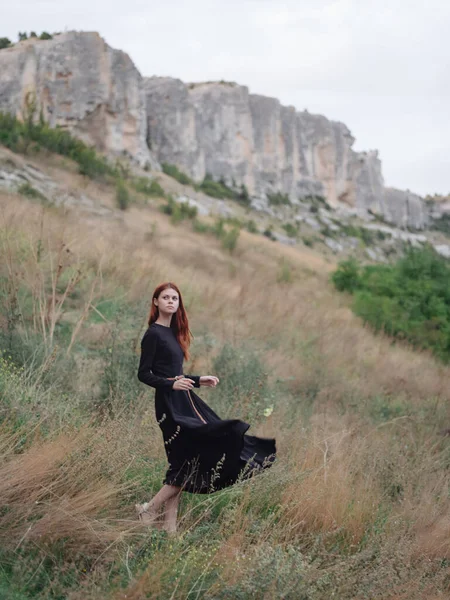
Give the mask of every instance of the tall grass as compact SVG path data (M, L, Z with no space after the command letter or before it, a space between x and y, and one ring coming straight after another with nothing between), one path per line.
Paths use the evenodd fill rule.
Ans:
M0 450L0 589L6 597L91 599L190 598L304 598L310 600L369 598L445 598L449 593L449 444L444 434L450 423L449 369L426 352L417 352L365 327L328 283L329 266L313 253L302 253L243 232L233 255L223 251L220 240L185 228L183 237L163 213L124 212L124 221L84 221L9 195L1 221L2 261L1 327L3 348L11 347L0 366L1 403ZM149 294L160 281L170 276L180 285L195 336L188 372L219 374L219 388L198 392L222 416L249 419L252 433L277 438L278 460L268 472L210 496L182 495L179 538L169 540L163 531L141 529L133 515L133 503L150 497L160 486L166 465L162 441L153 415L152 394L135 380L140 335L145 328ZM280 263L289 263L291 277L279 282ZM159 225L150 240L147 235L150 219Z

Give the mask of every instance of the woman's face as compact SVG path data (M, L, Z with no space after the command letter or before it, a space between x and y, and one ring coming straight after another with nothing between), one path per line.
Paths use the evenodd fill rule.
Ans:
M171 315L175 313L179 306L179 298L178 294L175 290L171 288L167 288L161 292L158 299L153 300L158 307L160 312L167 315Z

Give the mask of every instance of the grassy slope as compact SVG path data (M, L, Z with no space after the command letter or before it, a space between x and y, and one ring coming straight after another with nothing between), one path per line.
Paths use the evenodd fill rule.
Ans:
M175 227L157 208L158 200L108 219L43 207L13 195L1 194L2 345L6 352L0 367L2 406L0 481L1 588L12 598L306 598L444 598L449 592L449 444L439 432L450 425L449 370L424 353L415 353L365 329L327 282L331 264L312 251L298 251L242 231L234 254L224 252L215 238L194 233L185 221ZM149 294L161 280L174 280L182 289L195 338L187 371L220 374L221 386L200 394L222 414L251 420L253 433L277 437L280 460L265 476L206 498L185 495L181 511L181 538L169 541L162 532L143 532L134 521L131 505L156 491L166 466L160 433L153 419L152 392L135 381L138 342L145 325ZM114 207L114 189L89 181L48 158L46 166L54 177ZM264 417L263 410L273 405L272 415ZM288 283L278 281L288 268Z

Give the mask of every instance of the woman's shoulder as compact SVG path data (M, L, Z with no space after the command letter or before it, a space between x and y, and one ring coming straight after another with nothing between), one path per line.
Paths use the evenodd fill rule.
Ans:
M159 324L155 322L154 322L149 325L149 326L145 332L143 337L151 336L152 337L160 337L164 336L164 334L170 331L170 327L166 327Z
M152 323L143 334L142 340L144 340L150 337L150 338L154 338L159 337L160 333L160 329L156 324Z

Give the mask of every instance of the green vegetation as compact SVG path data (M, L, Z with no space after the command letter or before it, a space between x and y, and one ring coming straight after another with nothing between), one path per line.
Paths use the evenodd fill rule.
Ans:
M36 104L33 98L29 97L27 101L28 108L25 122L19 121L16 117L9 114L0 113L0 143L14 151L20 153L38 152L42 148L63 156L67 156L78 163L80 173L92 178L110 176L116 177L120 174L118 168L113 166L104 158L97 154L94 148L89 147L80 140L74 137L68 132L60 128L52 128L41 119L36 123L33 118L36 111Z
M289 197L288 194L284 194L278 191L279 192L273 193L268 193L267 196L268 201L269 205L275 206L286 205L291 205L291 202Z
M444 213L440 219L436 219L432 221L432 229L439 231L443 233L448 236L450 236L450 213Z
M18 193L29 198L41 200L46 200L46 197L40 192L34 188L27 182L25 182L17 189Z
M180 183L184 185L189 185L195 189L211 197L221 199L230 199L245 205L250 205L250 197L246 187L243 183L237 190L235 185L231 189L222 177L218 182L208 172L204 177L203 181L199 184L195 182L186 174L179 169L176 165L163 163L162 168L164 173L174 178Z
M195 219L197 216L197 209L195 206L191 206L186 202L176 202L172 196L168 196L167 203L162 206L161 209L165 214L170 215L172 223L176 224L186 219Z
M288 236L292 238L296 238L298 234L299 228L298 224L294 225L291 223L284 223L283 226L282 226Z
M199 185L194 187L198 190L212 197L220 199L231 199L246 205L250 203L250 198L246 186L241 184L240 190L236 191L227 185L223 178L216 182L210 174L206 174L203 182Z
M166 163L162 163L162 168L164 173L175 179L180 183L184 185L194 185L193 181L190 177L180 170L179 171L178 166Z
M116 203L118 207L122 210L126 210L129 206L130 202L130 195L127 187L125 183L122 179L118 179L116 185Z
M338 290L354 294L352 309L376 330L381 330L395 338L407 340L416 347L430 349L441 359L448 362L450 357L450 264L430 249L418 250L413 249L393 266L381 265L362 267L353 259L342 262L332 276L332 280Z
M331 210L330 206L324 197L319 195L308 195L299 199L303 202L310 203L310 211L316 214L319 210L319 208L323 208L327 210Z
M154 179L150 179L146 177L140 177L133 180L132 184L134 188L137 192L141 193L146 196L151 197L165 197L165 193L164 190L158 182Z
M253 219L249 219L251 220L248 220L245 226L248 232L255 234L260 232L259 231L258 228L254 220Z
M263 235L266 237L272 240L272 241L276 241L276 238L273 232L272 226L269 226L264 230Z
M341 224L341 233L349 237L359 238L362 243L367 246L375 244L378 241L382 241L390 237L389 234L379 230L371 230L361 226L357 226L350 224Z
M4 37L1 37L0 40L0 50L11 46L11 42L8 38Z
M396 348L383 336L375 336L342 310L342 299L324 283L324 273L302 269L265 247L262 255L243 243L238 261L222 254L212 239L196 244L178 237L145 245L141 235L118 236L116 223L102 222L102 244L98 244L98 231L51 209L40 223L41 208L30 202L26 212L10 206L0 225L0 501L0 597L5 600L122 599L250 600L284 598L288 600L416 599L449 598L449 443L443 432L448 426L448 369L425 354L414 354L410 348ZM188 372L216 373L221 383L214 389L203 388L197 392L222 418L241 419L252 425L250 433L276 438L280 454L270 471L210 495L183 494L180 507L180 534L170 538L164 530L140 526L133 514L133 503L149 499L160 487L168 464L154 412L154 391L137 381L139 346L149 308L149 294L167 273L180 284L194 335ZM210 228L220 238L239 223L220 218ZM358 280L362 270L357 264L348 278Z

